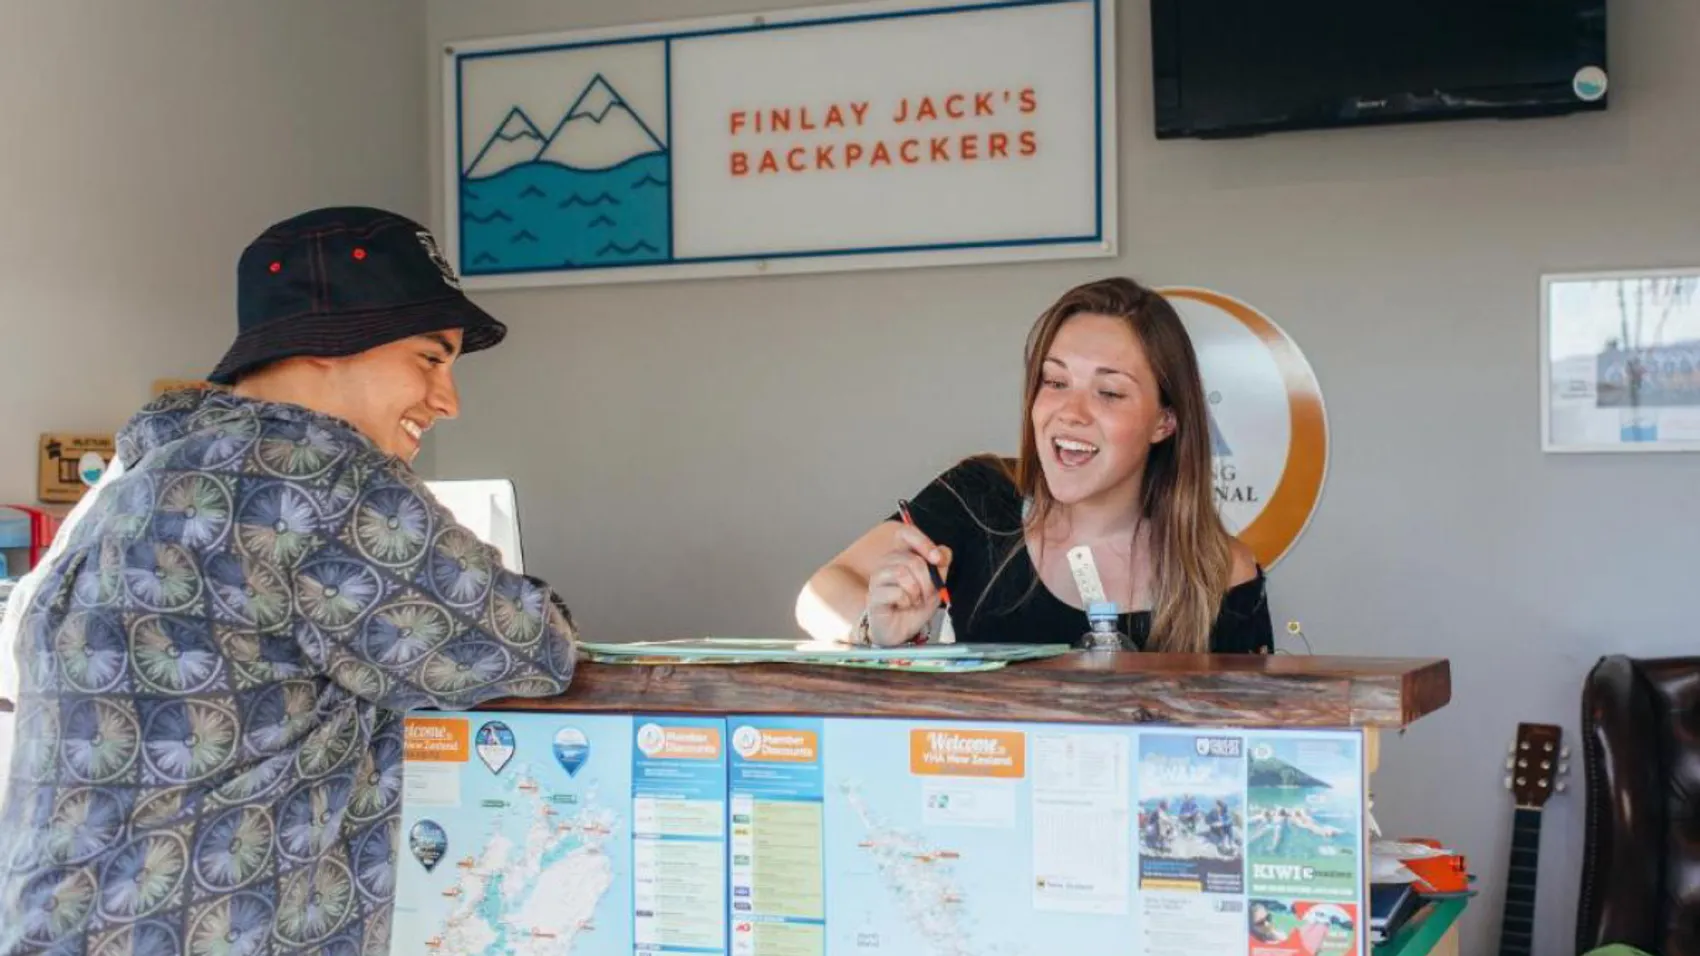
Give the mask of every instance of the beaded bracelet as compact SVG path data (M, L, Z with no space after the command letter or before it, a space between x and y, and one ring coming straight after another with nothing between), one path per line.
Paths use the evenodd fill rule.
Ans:
M859 646L874 646L871 635L870 610L864 609L851 633L850 643ZM931 620L917 634L897 645L909 644L918 645L927 643L931 636Z

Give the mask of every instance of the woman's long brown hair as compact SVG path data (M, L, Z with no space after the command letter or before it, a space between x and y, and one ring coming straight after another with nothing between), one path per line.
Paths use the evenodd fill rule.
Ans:
M1154 603L1150 650L1207 653L1214 620L1232 575L1231 539L1214 504L1210 424L1196 354L1184 326L1172 305L1163 296L1124 277L1090 282L1067 291L1041 315L1029 333L1025 351L1025 382L1020 452L1011 475L1021 494L1032 502L1024 527L1029 534L1041 530L1056 504L1045 483L1030 412L1042 385L1043 363L1062 324L1076 314L1093 314L1123 318L1141 345L1156 378L1161 406L1172 410L1177 425L1169 437L1150 447L1138 507L1151 528Z

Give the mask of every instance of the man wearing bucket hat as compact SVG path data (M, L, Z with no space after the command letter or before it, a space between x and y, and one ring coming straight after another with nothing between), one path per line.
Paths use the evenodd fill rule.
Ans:
M428 231L400 215L361 207L311 211L267 229L239 258L237 339L209 378L231 389L171 392L142 409L119 434L117 461L66 522L51 551L9 603L0 642L1 695L17 699L15 760L0 803L0 953L388 953L398 840L404 712L417 707L466 708L497 697L558 695L572 678L574 629L567 608L545 582L505 571L498 555L453 520L410 469L424 432L459 409L452 369L459 356L499 344L506 328L467 299Z

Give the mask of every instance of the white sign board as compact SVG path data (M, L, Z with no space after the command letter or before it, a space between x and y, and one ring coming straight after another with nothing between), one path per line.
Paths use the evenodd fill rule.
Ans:
M1055 0L963 5L909 0L518 38L456 42L445 47L445 239L451 261L470 289L1115 255L1114 25L1112 0Z

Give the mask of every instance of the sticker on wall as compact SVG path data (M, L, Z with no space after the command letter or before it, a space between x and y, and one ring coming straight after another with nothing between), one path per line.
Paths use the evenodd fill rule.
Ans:
M1195 345L1207 396L1212 438L1215 496L1227 528L1250 547L1265 570L1273 567L1291 548L1307 526L1318 505L1326 471L1329 439L1323 399L1316 376L1298 346L1273 320L1246 303L1207 289L1180 287L1160 290L1176 307Z
M1604 97L1607 91L1608 79L1606 72L1598 66L1587 66L1578 70L1573 78L1573 89L1578 98L1590 102L1598 101Z
M101 454L91 451L83 454L79 460L78 469L79 476L85 485L92 486L98 482L105 472L107 465L107 461Z

